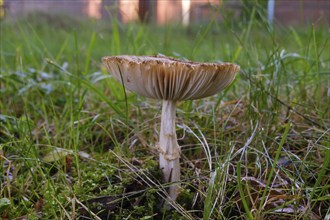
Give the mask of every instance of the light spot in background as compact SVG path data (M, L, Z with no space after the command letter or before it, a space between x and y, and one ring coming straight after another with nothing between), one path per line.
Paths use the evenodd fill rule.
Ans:
M182 24L185 26L189 25L190 17L190 8L191 4L190 0L182 0Z
M102 0L89 0L88 2L87 11L87 15L92 18L99 19L102 17L101 10L101 6Z
M118 8L120 12L121 16L121 20L125 23L127 22L134 21L138 20L138 14L139 4L138 0L120 0L122 1L118 1Z

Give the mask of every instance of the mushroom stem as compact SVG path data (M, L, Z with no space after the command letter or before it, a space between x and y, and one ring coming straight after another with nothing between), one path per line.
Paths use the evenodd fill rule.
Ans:
M159 161L160 165L160 169L163 171L164 177L165 182L172 182L172 183L169 189L169 195L171 199L175 200L179 192L180 184L180 151L179 146L177 142L177 138L176 134L175 125L176 105L175 101L163 100L162 103L162 114L161 119L160 138L159 147L160 157Z

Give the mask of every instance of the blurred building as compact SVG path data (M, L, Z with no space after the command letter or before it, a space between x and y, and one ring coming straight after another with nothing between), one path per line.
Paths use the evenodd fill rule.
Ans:
M330 0L275 0L275 13L274 15L275 19L278 23L285 24L293 25L306 24L315 23L313 24L321 23L330 26Z
M5 13L9 17L14 17L26 14L35 11L39 11L55 13L67 13L71 15L82 16L87 16L96 19L116 17L124 23L138 21L137 20L159 24L165 24L171 22L180 22L186 25L190 23L196 23L210 20L211 18L222 19L222 14L228 14L234 18L239 18L243 11L249 10L242 0L2 0L6 6ZM330 0L275 0L275 8L274 17L275 21L284 24L297 24L322 23L330 25Z

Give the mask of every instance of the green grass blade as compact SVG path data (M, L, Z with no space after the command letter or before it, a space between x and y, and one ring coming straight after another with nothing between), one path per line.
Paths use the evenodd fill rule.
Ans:
M288 134L291 127L291 126L288 122L285 126L285 128L284 132L282 136L282 138L278 147L276 151L275 157L274 159L273 166L271 166L270 172L269 172L267 181L266 183L264 192L263 192L259 208L259 210L262 210L262 207L264 204L268 190L270 184L275 170L276 165L282 150L282 148L286 140Z
M246 212L247 218L251 220L254 220L254 218L250 210L247 200L246 201L246 196L244 192L241 180L241 162L239 161L237 165L237 184L241 200L244 208Z
M211 218L212 212L213 209L212 209L214 201L214 199L213 201L215 188L217 185L218 180L219 182L219 168L216 168L214 172L211 175L211 177L207 191L207 194L204 201L204 205L203 220L208 220Z
M91 36L89 45L87 55L85 62L84 74L88 74L89 70L90 62L92 54L93 46L94 46L95 38L96 33L94 31L92 35L93 36Z
M329 172L330 168L330 134L328 138L327 146L325 146L325 155L321 170L318 172L318 176L314 185L311 193L309 197L310 201L314 200L314 196L315 196L320 186L322 181L326 178L327 172ZM327 188L323 186L321 187L324 189L322 189L320 194L319 194L312 205L312 209L316 204L316 202L322 197L323 191Z

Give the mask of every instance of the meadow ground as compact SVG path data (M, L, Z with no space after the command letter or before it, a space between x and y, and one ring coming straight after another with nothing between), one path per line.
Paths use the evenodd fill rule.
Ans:
M330 217L330 93L330 53L329 28L320 26L288 27L277 25L273 28L263 21L252 18L245 23L231 19L186 27L178 25L157 26L141 24L124 25L116 21L83 21L63 16L35 14L16 21L1 21L0 125L1 187L0 212L2 219L109 219L322 219ZM234 83L222 93L206 99L178 103L177 118L177 133L182 152L181 161L182 190L172 210L162 208L168 184L164 184L158 165L157 145L160 123L161 105L159 101L143 98L127 91L127 98L121 84L117 83L101 64L101 56L123 54L154 55L159 53L181 59L212 62L233 62L241 65L241 70Z

